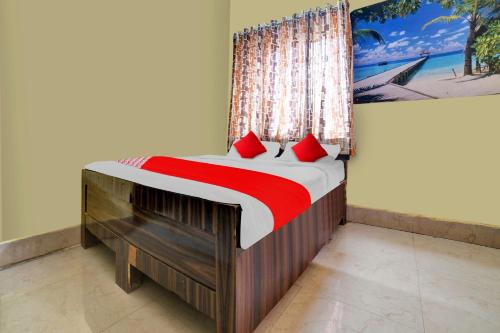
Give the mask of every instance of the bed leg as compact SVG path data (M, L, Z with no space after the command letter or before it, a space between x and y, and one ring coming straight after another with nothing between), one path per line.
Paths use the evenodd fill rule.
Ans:
M88 186L86 183L86 177L85 170L83 170L82 173L81 201L81 233L80 237L81 243L82 248L86 249L101 242L99 240L99 239L92 234L86 227L86 223L87 201L87 190Z
M342 194L343 198L342 203L343 203L342 208L342 214L340 222L340 225L345 225L347 222L347 198L346 189L346 185L345 182L342 186Z
M82 224L81 231L81 246L85 249L86 249L100 243L100 241L86 228L85 224Z
M225 207L220 206L218 213L219 218L217 222L216 231L216 329L217 333L237 333L236 322L236 229L236 223L238 216L234 214L234 210L230 210Z
M121 288L127 293L129 293L136 289L140 286L142 282L143 274L136 268L132 265L136 263L136 248L124 241L120 240L117 244L116 249L116 269L115 276L116 284Z

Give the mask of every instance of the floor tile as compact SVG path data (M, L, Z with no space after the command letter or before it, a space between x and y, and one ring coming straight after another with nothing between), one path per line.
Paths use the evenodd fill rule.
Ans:
M32 260L21 263L0 271L0 298L12 298L22 294L81 273L85 271L112 271L114 267L114 254L106 249L101 245L84 251L81 247L74 247Z
M46 284L36 289L11 297L0 297L0 332L95 332L100 331L126 316L149 302L160 287L150 281L146 282L141 288L130 294L124 293L114 282L114 273L107 269L102 270L96 265L93 270L90 266L79 273L53 283Z
M418 268L425 326L427 332L500 332L500 251L484 247L425 236L415 235L415 243L417 263Z
M423 331L422 309L419 295L418 280L412 234L374 227L354 224L349 224L344 227L335 241L321 251L310 266L297 282L303 290L325 296L373 313L396 322L416 331Z
M286 332L399 332L453 333L468 332L500 332L500 250L364 225L350 223L338 230L332 241L323 248L310 266L255 331L259 333ZM102 245L86 250L76 247L0 270L0 332L159 332L214 332L214 322L150 280L146 280L142 287L129 294L124 293L114 282L114 254Z
M419 295L416 289L417 285L408 284L409 286L407 290L400 285L394 288L390 285L390 281L385 281L380 283L368 276L364 278L347 273L343 271L330 268L320 265L315 262L306 272L304 277L300 282L301 291L308 293L310 298L326 298L333 301L338 301L375 314L398 323L415 331L423 331L422 309Z
M414 330L372 313L344 303L328 297L324 297L321 291L313 294L307 291L301 289L274 326L272 332L309 333L364 332L375 332L393 333L417 332Z
M274 326L280 317L286 309L290 304L299 291L300 287L293 285L287 292L284 296L273 309L265 318L259 325L255 330L254 333L269 333L273 332Z
M354 223L349 223L338 230L335 241L327 245L327 249L333 249L333 251L339 251L349 253L349 255L356 254L364 257L368 257L373 254L390 256L396 258L401 258L406 259L413 251L413 242L411 233Z
M151 332L182 333L197 332L202 333L215 332L215 325L214 321L198 312L175 295L163 289L164 290L157 290L154 296L154 301L142 307L133 313L104 331L106 333L132 333Z
M466 243L420 235L414 235L416 257L419 271L431 273L437 276L445 276L454 277L464 282L479 283L486 287L496 288L500 286L500 250Z

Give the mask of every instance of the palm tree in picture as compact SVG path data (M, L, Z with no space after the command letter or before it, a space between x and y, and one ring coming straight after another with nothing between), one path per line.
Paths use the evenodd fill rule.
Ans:
M426 29L430 25L437 23L449 23L456 20L466 20L468 23L469 31L466 43L464 49L464 75L472 75L472 48L479 31L486 25L489 23L492 15L497 15L500 7L498 0L439 0L437 1L444 9L452 9L451 14L446 16L440 16L433 19L423 25L422 30Z
M379 44L383 44L385 43L383 38L381 34L378 32L374 30L370 29L357 29L352 32L352 35L354 44L359 44L363 42L365 42L369 40L373 40L377 42Z

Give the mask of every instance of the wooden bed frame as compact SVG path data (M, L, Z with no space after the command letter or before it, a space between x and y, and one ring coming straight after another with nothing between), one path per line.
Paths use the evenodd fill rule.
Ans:
M346 223L346 181L312 205L309 209L283 227L267 236L246 250L239 247L239 233L241 210L239 205L225 204L156 189L84 169L82 175L82 215L81 244L85 249L101 241L116 253L116 282L124 291L129 292L140 286L143 274L175 294L201 312L215 320L217 333L251 333L284 295L331 236L339 224ZM348 156L340 156L344 160L346 172Z

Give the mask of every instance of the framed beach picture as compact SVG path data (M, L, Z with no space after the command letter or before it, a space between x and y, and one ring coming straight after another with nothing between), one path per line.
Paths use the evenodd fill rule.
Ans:
M496 94L500 93L500 6L498 0L445 0L433 1L411 0L390 0L356 10L351 13L353 28L354 58L354 102L359 103L429 99Z

